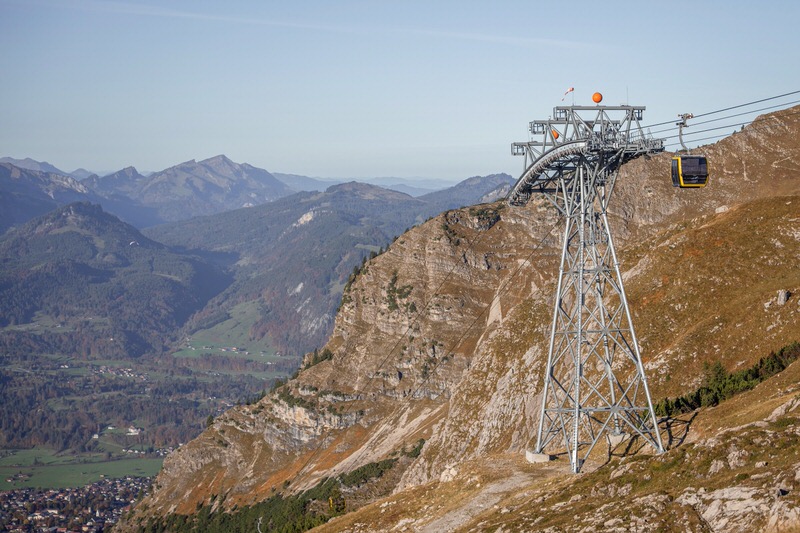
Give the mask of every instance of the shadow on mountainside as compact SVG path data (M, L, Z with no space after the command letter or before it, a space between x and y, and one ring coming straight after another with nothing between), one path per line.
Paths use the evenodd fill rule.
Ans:
M661 430L661 439L665 451L670 450L682 445L686 440L693 422L699 413L695 411L691 413L681 414L674 417L664 417L659 420L659 427ZM634 456L649 448L652 450L651 444L638 436L624 439L624 441L616 445L609 443L606 457L601 467L609 464L613 458L620 458Z

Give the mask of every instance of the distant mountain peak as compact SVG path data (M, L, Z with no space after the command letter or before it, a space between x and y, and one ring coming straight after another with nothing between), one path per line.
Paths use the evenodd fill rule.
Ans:
M19 168L36 171L54 173L64 175L69 175L69 173L63 171L48 163L43 161L41 162L28 157L21 159L17 159L9 157L0 157L0 163L9 163Z
M199 163L204 164L220 162L223 162L230 165L238 165L234 162L225 155L220 153L219 155L203 160Z
M145 206L156 210L163 219L172 221L189 218L199 215L207 215L229 210L266 203L291 194L292 190L265 170L248 165L241 165L221 154L198 162L193 159L154 173L141 181L137 187L129 193L130 197Z
M421 200L434 203L441 206L442 210L456 208L481 202L497 199L502 193L492 191L502 191L506 187L514 184L515 180L508 174L500 173L483 176L474 176L466 179L449 188L420 196Z
M77 202L55 209L49 216L43 218L49 223L55 220L83 221L87 219L102 216L105 214L99 205L86 202Z
M86 169L81 167L81 168L76 169L69 173L70 176L80 181L81 181L96 174Z
M327 189L327 192L346 191L362 191L380 189L385 189L379 186L357 181L352 181L334 185L333 185Z
M135 228L107 212L98 204L86 201L78 201L59 207L20 226L11 235L11 241L6 242L6 246L15 246L14 242L25 242L47 236L63 240L67 233L76 232L84 238L92 240L97 239L104 244L97 249L107 251L134 241L149 248L162 248L163 246L145 237Z
M402 198L409 199L412 197L405 193L396 191L375 185L361 182L352 181L350 182L334 185L328 188L325 192L328 194L345 194L356 195L365 199L374 199L378 198L395 199Z
M214 172L234 178L238 178L243 172L243 166L233 161L223 154L221 154L210 158L206 159L199 162L198 165L205 168L210 169Z

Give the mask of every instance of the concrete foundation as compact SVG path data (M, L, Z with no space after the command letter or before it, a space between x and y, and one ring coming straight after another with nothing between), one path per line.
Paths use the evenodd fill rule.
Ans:
M611 448L614 448L626 440L630 436L626 433L622 432L616 435L612 434L607 434L608 441Z
M532 451L528 450L526 453L526 460L531 463L543 463L551 461L555 458L548 454L540 453L536 453Z

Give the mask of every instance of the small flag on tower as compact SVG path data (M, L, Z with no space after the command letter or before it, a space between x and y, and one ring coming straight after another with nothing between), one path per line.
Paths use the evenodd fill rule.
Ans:
M561 100L562 101L564 101L567 95L572 92L574 91L574 87L570 87L564 94Z

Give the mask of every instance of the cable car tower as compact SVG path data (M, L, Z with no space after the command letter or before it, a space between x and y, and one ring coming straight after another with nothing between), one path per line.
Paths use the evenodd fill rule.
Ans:
M620 165L639 156L664 151L663 140L645 136L640 123L645 106L601 106L602 94L594 93L595 106L561 106L553 108L553 119L530 121L531 141L512 143L512 154L525 156L524 171L506 199L514 206L525 205L534 193L542 195L558 209L564 220L562 251L552 322L535 454L544 458L545 451L563 440L573 473L578 473L594 447L603 435L638 435L661 453L663 449L608 219L608 208Z

